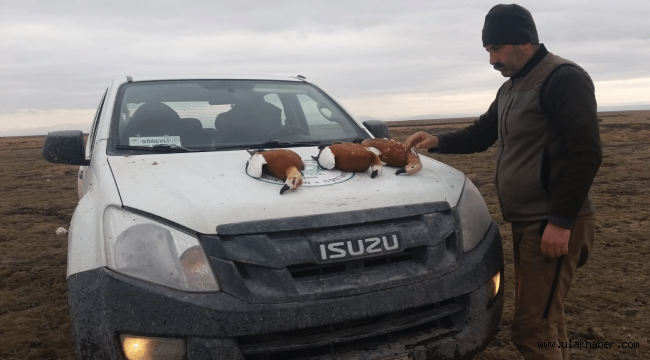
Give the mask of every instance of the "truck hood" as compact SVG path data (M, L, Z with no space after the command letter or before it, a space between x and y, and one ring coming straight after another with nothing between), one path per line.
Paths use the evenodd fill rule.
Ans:
M109 161L123 205L158 216L198 232L206 234L216 234L216 226L224 224L379 208L384 207L446 201L454 208L464 185L464 175L459 171L432 159L421 157L423 169L415 175L394 175L396 168L385 166L381 175L372 179L369 171L362 173L343 173L338 170L323 170L317 168L310 156L318 154L317 148L294 148L296 152L307 162L306 178L317 173L319 177L306 182L303 186L280 195L281 182L250 177L245 170L250 156L246 151L230 151L195 153L155 154L124 156L110 156Z

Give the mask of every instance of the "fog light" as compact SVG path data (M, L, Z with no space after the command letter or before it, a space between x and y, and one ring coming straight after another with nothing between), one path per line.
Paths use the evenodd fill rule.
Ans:
M501 278L501 272L497 272L497 273L486 285L486 300L488 304L489 305L496 296L498 294L500 286Z
M122 346L125 356L129 360L181 360L186 358L186 350L185 339L170 338L137 337L131 336L121 335Z

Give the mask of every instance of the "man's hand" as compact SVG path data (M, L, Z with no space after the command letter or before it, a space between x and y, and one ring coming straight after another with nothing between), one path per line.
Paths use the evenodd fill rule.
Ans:
M433 135L421 131L412 135L406 140L404 144L406 148L406 151L408 154L413 146L417 149L426 149L434 147L438 147L439 141L437 137Z
M568 253L568 247L570 235L570 230L558 226L551 223L548 223L543 233L541 243L541 251L543 255L552 258L556 258Z

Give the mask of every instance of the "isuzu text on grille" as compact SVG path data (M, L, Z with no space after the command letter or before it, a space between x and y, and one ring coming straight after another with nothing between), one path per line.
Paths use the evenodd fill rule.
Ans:
M328 244L319 244L321 260L330 260L346 258L399 250L400 246L397 234L389 234L387 235L363 239L332 242Z

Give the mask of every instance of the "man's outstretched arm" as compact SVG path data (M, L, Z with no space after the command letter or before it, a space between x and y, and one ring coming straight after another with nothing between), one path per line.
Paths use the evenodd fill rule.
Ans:
M408 153L413 146L417 149L428 149L432 152L455 154L469 154L484 151L496 142L498 135L498 117L497 100L495 99L486 113L482 115L471 125L463 129L447 133L434 135L421 131L414 134L407 138L405 145Z

